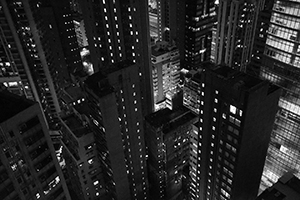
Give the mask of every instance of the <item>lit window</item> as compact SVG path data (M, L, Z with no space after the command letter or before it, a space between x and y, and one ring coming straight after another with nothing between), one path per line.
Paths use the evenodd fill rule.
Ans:
M239 110L239 116L242 116L242 110Z
M98 185L99 183L99 181L97 180L93 182L94 185Z
M235 106L231 105L230 106L230 112L234 114L236 114L236 112L237 110Z
M91 159L89 159L88 162L89 164L93 164L94 162L93 158Z

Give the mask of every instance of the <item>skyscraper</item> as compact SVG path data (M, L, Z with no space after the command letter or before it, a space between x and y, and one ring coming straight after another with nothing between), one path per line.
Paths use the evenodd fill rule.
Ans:
M216 11L214 1L208 0L199 0L195 1L186 1L185 16L185 29L184 36L185 34L184 43L184 50L179 52L184 55L183 67L189 69L195 69L199 68L202 62L207 62L211 60L211 50L213 31L215 24L217 20Z
M300 146L299 126L300 112L300 98L299 94L300 88L300 83L299 79L300 75L299 65L300 61L299 31L300 17L299 19L300 9L299 3L294 1L284 1L276 0L271 8L270 20L266 22L268 27L259 27L264 24L258 24L257 36L265 37L266 44L263 44L263 54L258 54L259 50L254 49L255 64L253 61L254 70L259 77L269 80L283 89L279 103L280 108L276 116L264 170L262 181L262 189L271 185L277 181L277 179L287 172L293 172L299 179L300 175L300 163L299 158L300 154L299 150Z
M191 158L190 178L191 176L190 191L191 199L214 199L227 200L232 199L239 200L254 199L258 191L271 132L274 120L278 107L277 105L280 93L280 89L276 86L270 84L266 81L263 81L232 69L224 66L218 66L212 70L207 69L201 76L201 95L200 100L199 131L192 132L191 137Z
M148 195L148 186L145 151L143 119L142 110L142 102L140 94L141 87L139 77L138 65L129 60L125 60L108 66L102 73L98 72L89 77L85 82L88 101L91 109L90 118L93 123L92 127L95 131L96 148L98 152L98 156L102 164L102 167L106 182L107 188L114 199L147 199Z
M152 108L148 105L151 105L151 96L149 92L145 92L150 90L150 68L150 49L149 22L147 12L148 14L148 1L146 0L139 1L125 0L102 1L98 0L87 2L84 0L79 0L81 7L91 55L91 60L94 67L94 71L96 72L110 64L125 60L131 60L139 64L139 69L140 83L144 89L142 91L143 109L147 112L151 112Z
M65 199L69 200L71 199L61 170L54 152L54 148L51 142L46 123L39 104L13 94L6 92L0 92L0 145L1 149L0 154L0 178L1 182L0 191L0 195L2 199Z
M151 92L153 96L153 102L154 112L160 109L165 108L167 103L166 98L168 92L171 99L173 95L175 95L178 89L178 85L180 80L180 67L179 52L176 46L169 44L166 42L159 42L154 46L152 46L151 57L152 70L151 77L151 84L152 82Z
M80 110L87 106L84 102L75 106L80 108L78 109L74 109L72 113L62 119L62 128L61 130L63 134L62 145L63 143L63 156L65 160L66 164L66 171L67 177L66 177L71 196L75 196L79 199L85 200L92 199L100 198L102 199L109 198L106 194L105 186L103 176L101 169L99 158L97 156L94 133L90 126L88 118L85 114L81 113Z
M187 74L186 74L184 79L183 96L183 105L188 108L195 113L199 114L200 109L200 101L201 89L200 91L201 85L201 72L193 71L192 70Z
M198 120L197 116L183 106L173 110L166 108L150 114L145 117L146 129L146 143L149 155L148 164L150 191L151 199L182 199L183 197L182 190L184 186L184 168L188 168L189 160L189 136L192 130L192 125Z
M169 42L176 41L177 46L179 41L180 43L179 37L182 37L184 33L184 28L180 28L184 26L184 18L182 17L185 10L185 0L150 0L149 3L150 11L149 9L150 31L150 35L159 41L167 41Z
M81 61L70 10L68 6L68 1L60 1L59 3L52 1L30 1L26 0L20 1L16 0L12 1L1 0L0 9L1 17L1 48L5 51L1 51L1 62L3 78L3 84L9 88L13 87L18 87L21 94L25 95L29 98L38 101L42 107L49 125L53 128L58 121L57 116L60 111L60 105L59 100L60 92L60 88L64 86L69 79L69 73L81 68Z
M215 51L214 62L217 64L225 64L235 69L244 71L246 70L246 66L250 61L256 22L258 12L260 8L261 4L260 0L256 1L244 0L240 1L232 0L220 0L218 6L218 20L216 33L215 38Z

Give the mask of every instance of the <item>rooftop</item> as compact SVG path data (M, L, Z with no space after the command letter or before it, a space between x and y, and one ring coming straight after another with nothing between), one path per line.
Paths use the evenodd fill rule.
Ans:
M175 45L171 45L166 42L161 42L163 43L158 43L155 45L151 47L151 53L152 55L157 57L158 56L162 55L166 53L171 52L175 50L178 50Z
M76 137L79 138L83 136L92 132L90 128L84 125L81 120L80 120L73 114L74 115L69 115L69 116L63 119L63 120Z
M117 71L131 66L135 64L133 61L129 60L125 60L115 63L109 65L102 70L104 74L108 75L109 74Z
M158 128L162 127L165 133L166 133L182 125L195 118L196 120L197 116L196 115L192 113L189 109L182 106L182 107L179 108L175 110L171 110L167 108L160 110L145 117L147 122L152 126L156 128Z
M62 98L67 104L71 103L76 100L84 97L83 91L82 90L79 86L75 85L71 85L71 86L64 89L62 94Z
M246 90L249 90L255 87L259 87L265 84L267 82L259 79L239 71L238 71L226 66L219 65L217 66L212 71L212 73L216 75L216 76L229 82L232 87L235 88L242 88Z
M85 83L88 87L89 88L100 97L104 96L114 91L113 87L110 85L108 80L107 75L117 71L120 70L124 69L131 66L135 64L130 60L125 60L120 62L109 65L105 67L100 71L102 72L98 72L88 77Z
M5 91L0 91L0 123L4 121L5 121L21 112L34 104L35 102L29 100L24 97L19 96Z
M91 89L97 96L102 97L107 95L113 92L113 88L112 87L108 82L107 77L100 72L98 72L90 76L86 79L85 83L89 89Z
M277 182L271 187L265 190L256 200L293 200L300 199L300 180L291 173L287 173L278 180L280 181Z

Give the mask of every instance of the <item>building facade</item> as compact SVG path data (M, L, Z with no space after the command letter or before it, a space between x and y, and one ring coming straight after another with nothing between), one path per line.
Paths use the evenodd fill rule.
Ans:
M0 145L1 149L0 154L1 161L0 170L1 183L0 190L1 199L62 199L71 200L67 186L56 157L54 149L49 135L47 126L39 104L18 96L7 92L0 92L0 106L1 110L0 117Z
M45 1L9 1L1 0L1 14L1 63L3 74L2 83L10 90L16 90L18 87L19 93L37 101L41 104L48 123L53 129L57 125L58 119L57 117L60 110L59 98L60 94L60 88L67 84L70 79L69 73L81 69L82 65L71 15L68 1L62 1L58 3ZM17 81L10 81L16 78Z
M179 89L178 86L180 79L180 67L179 52L177 48L173 45L171 45L166 42L158 42L154 47L153 45L151 53L152 73L151 79L152 85L152 93L154 102L153 103L154 111L165 108L167 105L167 95L171 100L175 96Z
M244 71L245 72L247 64L250 62L255 29L257 17L263 1L251 1L245 0L241 1L231 0L220 0L218 6L218 20L216 33L215 38L215 51L214 62L217 64L225 64L238 70Z
M146 0L139 1L131 0L123 0L103 1L99 0L87 2L84 0L79 0L80 5L83 15L84 23L89 45L91 60L95 72L100 71L110 65L125 60L130 60L138 64L139 78L142 88L141 93L143 104L143 112L146 114L152 111L151 103L150 82L150 51L149 16L145 13L148 13L148 1Z
M103 75L99 72L89 77L85 83L86 85L87 98L89 102L91 111L90 117L94 125L94 129L97 133L95 136L98 155L102 163L103 171L105 175L106 184L111 193L112 197L116 199L148 199L148 185L146 165L142 108L142 102L140 94L141 87L139 84L139 77L138 66L129 60L111 65L103 72L107 75Z
M193 141L191 145L191 160L192 164L190 170L191 183L190 184L190 199L212 199L225 200L234 199L239 200L254 199L257 195L271 133L272 127L276 113L278 109L277 105L280 94L280 90L277 86L271 85L266 81L263 81L232 69L226 66L217 66L213 70L209 70L210 66L202 75L201 80L201 90L199 119L198 130L193 131Z
M78 112L75 112L63 118L61 122L62 126L61 130L64 136L62 140L63 148L63 156L66 162L67 182L71 192L76 194L77 198L86 200L99 198L104 199L106 198L106 192L103 178L99 159L98 159L96 150L95 145L94 133L90 127L89 123L90 123L86 115L84 115ZM76 106L82 106L81 104Z
M298 3L293 1L274 1L274 4L269 5L265 12L270 14L264 23L267 23L264 28L257 27L263 31L256 34L264 37L265 44L257 42L257 45L261 45L262 54L255 54L252 68L260 78L269 80L283 89L279 103L280 108L276 116L276 120L274 124L271 140L269 147L262 180L262 190L276 182L281 176L287 172L293 172L296 177L300 178L299 147L299 119L300 113L299 94L300 84L299 79L300 75L299 64L300 56L299 54L300 48L298 43L299 39L299 33L298 29L300 20L299 16L300 8Z
M185 168L188 168L189 154L189 136L192 129L192 125L197 121L197 116L184 107L180 107L180 108L173 110L166 108L146 116L146 143L149 156L148 163L150 194L152 199L166 199L170 200L177 199L182 199L184 194L182 193L186 183L184 180L188 176L184 174Z
M184 51L179 53L183 53L184 60L183 61L183 67L187 69L197 69L201 67L201 62L207 62L211 61L211 51L213 39L213 34L217 20L216 9L215 2L210 0L199 0L195 1L186 1L185 16L185 29L184 36L185 34L184 43Z
M188 108L192 111L197 114L199 114L200 108L200 101L201 89L200 91L201 85L201 72L193 71L192 70L186 74L184 79L183 94L183 105Z

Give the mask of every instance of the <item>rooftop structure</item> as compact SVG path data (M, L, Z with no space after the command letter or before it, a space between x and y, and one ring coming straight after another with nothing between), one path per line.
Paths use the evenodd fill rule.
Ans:
M283 175L274 185L269 188L268 188L261 194L255 199L258 200L293 200L300 199L300 180L291 173L286 173L288 174Z

